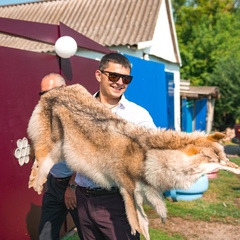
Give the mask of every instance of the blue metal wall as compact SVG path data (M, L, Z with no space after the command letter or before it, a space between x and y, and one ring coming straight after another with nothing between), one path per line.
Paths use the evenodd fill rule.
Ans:
M156 126L164 128L169 128L168 113L168 86L165 72L164 68L164 64L159 63L140 59L129 55L123 54L128 58L132 64L132 71L131 73L134 77L125 94L128 99L138 104L148 110L153 119Z
M189 132L191 132L197 130L202 131L206 131L207 113L207 100L208 99L204 98L202 99L192 100L182 99L181 104L182 102L181 111L182 109L181 121L181 125L182 131Z

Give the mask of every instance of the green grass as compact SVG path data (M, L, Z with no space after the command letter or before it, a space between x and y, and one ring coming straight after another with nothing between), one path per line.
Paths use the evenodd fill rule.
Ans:
M71 236L67 236L62 238L61 240L77 240L81 239L79 238L77 233Z
M174 234L173 236L169 236L168 234L163 232L159 232L159 230L150 228L149 232L150 234L150 238L154 240L184 240L186 239L182 236L178 234ZM143 240L145 239L142 235L140 239Z
M239 204L240 194L240 176L230 173L226 171L219 171L217 178L209 180L209 188L204 194L202 198L194 201L186 202L187 201L174 202L166 201L169 216L177 216L185 219L192 220L212 221L216 221L230 223L234 224L235 223L240 224L240 208ZM240 158L230 159L239 165L240 165Z
M168 217L179 217L183 219L192 220L199 220L207 222L221 222L233 224L240 224L240 176L230 173L226 171L219 171L217 178L209 180L209 189L204 193L203 197L197 200L191 201L185 201L173 202L167 198L165 201L168 211ZM185 240L185 238L179 234L172 235L162 232L158 229L153 229L150 224L150 235L151 239L158 240ZM150 220L151 219L159 218L155 211L149 206L145 205L144 208ZM64 240L79 240L78 236L75 235L70 237L64 238ZM240 165L240 158L231 158L230 160ZM142 236L141 240L145 239Z

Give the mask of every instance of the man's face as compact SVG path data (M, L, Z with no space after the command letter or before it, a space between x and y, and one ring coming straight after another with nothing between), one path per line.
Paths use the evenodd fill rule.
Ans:
M107 98L112 98L110 99L116 98L120 98L121 96L126 90L128 86L128 84L124 84L123 80L121 76L117 82L113 82L109 80L109 73L107 72L116 73L117 73L125 75L130 75L130 69L125 67L121 65L116 63L110 62L107 68L102 72L99 70L96 71L96 77L100 84L100 90L101 94Z

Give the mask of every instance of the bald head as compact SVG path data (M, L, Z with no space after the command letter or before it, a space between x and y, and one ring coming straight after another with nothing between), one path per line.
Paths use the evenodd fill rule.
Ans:
M51 74L47 75L42 79L41 84L41 92L48 91L56 87L60 87L61 86L66 85L64 78L59 74L53 73L49 73Z

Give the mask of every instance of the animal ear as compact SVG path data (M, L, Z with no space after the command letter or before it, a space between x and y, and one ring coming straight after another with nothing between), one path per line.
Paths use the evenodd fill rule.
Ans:
M225 136L225 134L219 132L215 132L215 133L208 135L207 138L208 139L215 142L219 142L219 140L223 139Z

